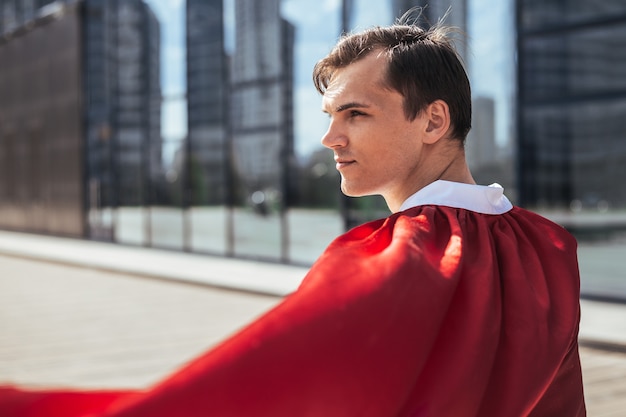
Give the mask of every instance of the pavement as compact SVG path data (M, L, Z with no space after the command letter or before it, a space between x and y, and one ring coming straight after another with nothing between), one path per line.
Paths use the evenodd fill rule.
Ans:
M89 388L139 388L151 385L235 332L279 302L281 297L211 287L206 285L191 285L171 280L147 278L140 276L10 256L0 255L0 384L13 383L50 387L59 386Z
M5 231L0 231L0 254L17 257L70 265L99 270L154 278L165 280L278 297L284 296L295 290L307 271L306 267L205 255L151 248L137 247L93 241ZM582 298L581 303L582 313L579 336L582 344L626 351L626 303L608 302L594 298L588 299ZM586 274L594 272L586 270Z

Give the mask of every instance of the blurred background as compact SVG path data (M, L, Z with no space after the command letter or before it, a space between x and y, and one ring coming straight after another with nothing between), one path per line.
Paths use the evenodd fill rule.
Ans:
M391 23L411 7L422 5L425 22L435 23L450 9L445 23L461 28L467 39L457 43L472 82L474 118L466 152L474 177L480 184L500 183L513 203L536 211L567 227L579 240L583 296L626 301L626 175L626 0L387 0L81 0L0 0L0 229L298 265L310 265L333 238L354 225L389 214L383 199L376 197L353 199L340 195L333 155L319 143L329 121L320 110L321 100L311 81L312 66L332 48L341 33Z

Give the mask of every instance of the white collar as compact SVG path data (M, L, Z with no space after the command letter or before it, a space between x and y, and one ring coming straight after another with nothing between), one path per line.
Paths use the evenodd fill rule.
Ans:
M465 209L476 212L486 214L502 214L512 209L512 205L508 198L503 194L504 190L499 184L495 183L489 186L478 185L454 182L442 180L438 180L423 188L408 198L400 207L399 211L403 211L410 208L425 205L438 205Z

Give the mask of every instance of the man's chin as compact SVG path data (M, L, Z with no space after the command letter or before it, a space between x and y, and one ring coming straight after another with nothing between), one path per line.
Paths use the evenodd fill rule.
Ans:
M347 196L350 197L362 197L367 196L376 195L377 193L370 190L366 190L353 186L351 186L342 181L341 188L342 193Z
M343 181L342 182L341 187L341 191L345 196L352 197L360 197L361 195L355 192L351 187L345 185Z

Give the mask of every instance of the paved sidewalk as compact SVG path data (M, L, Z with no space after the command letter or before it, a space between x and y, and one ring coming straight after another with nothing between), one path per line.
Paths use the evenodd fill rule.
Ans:
M148 248L132 247L115 244L4 231L0 231L0 254L86 267L93 269L145 276L275 296L283 296L295 290L308 270L304 267L194 254ZM580 333L581 342L590 345L626 349L626 304L602 302L582 299L581 303L582 313Z
M138 276L0 255L0 382L50 386L73 386L89 388L135 388L149 386L248 323L280 301L281 297L184 284L176 281L144 278Z
M308 269L303 267L196 254L152 248L137 247L93 241L14 232L0 231L0 254L73 265L96 269L213 286L217 287L278 296L283 296L296 289Z

